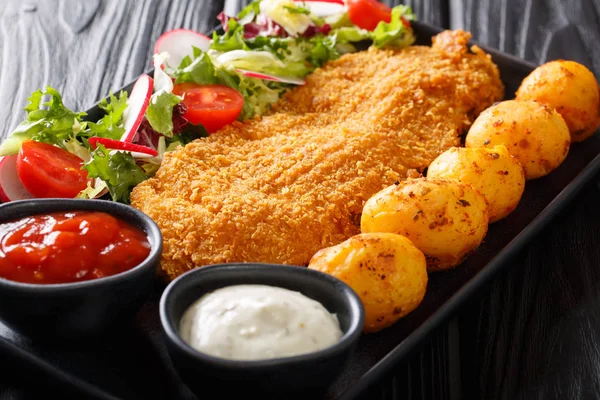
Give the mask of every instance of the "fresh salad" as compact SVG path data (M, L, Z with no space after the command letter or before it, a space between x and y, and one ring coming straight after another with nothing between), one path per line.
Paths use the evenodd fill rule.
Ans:
M222 24L222 31L213 33L211 38L191 30L177 29L165 33L156 42L153 58L154 76L141 75L130 92L112 93L98 104L105 114L99 121L89 121L85 112L72 111L65 106L59 92L51 87L33 92L25 109L27 116L0 146L0 200L4 202L37 197L81 198L89 199L109 196L114 201L129 203L131 189L156 172L165 153L198 138L207 136L229 124L262 115L290 87L303 84L306 76L328 61L357 50L357 43L367 42L376 47L407 47L415 40L410 24L415 18L410 8L403 5L391 8L375 0L331 0L323 1L255 0L234 17L221 13L218 17Z

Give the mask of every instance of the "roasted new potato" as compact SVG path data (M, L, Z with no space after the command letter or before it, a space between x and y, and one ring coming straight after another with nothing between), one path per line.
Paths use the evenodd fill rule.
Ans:
M570 136L568 128L560 114L553 109L534 101L524 101L508 100L496 104L483 111L477 118L466 135L465 146L469 148L486 147L491 148L497 145L504 145L512 155L516 157L523 167L526 179L535 179L546 175L559 166L567 156L570 146Z
M449 149L436 158L429 166L427 172L427 178L440 178L455 179L463 183L470 184L483 195L487 203L490 223L495 222L509 215L517 206L523 193L525 185L525 177L523 168L514 156L510 155L505 146L499 145L492 148L466 148L454 147Z
M363 233L380 232L396 233L407 237L425 254L429 272L455 267L481 243L487 232L489 219L486 202L483 196L470 185L451 179L418 178L404 181L386 188L376 194L365 203L361 219L361 229Z
M360 297L365 309L365 323L363 331L367 333L377 331L389 326L416 308L424 297L428 280L425 257L407 237L389 233L367 233L354 236L340 244L320 250L312 258L308 267L330 274L347 283Z
M535 100L557 110L563 117L570 131L572 143L582 141L591 136L600 127L600 95L597 81L593 73L583 65L573 61L558 60L549 62L536 68L522 82L516 94L516 100Z

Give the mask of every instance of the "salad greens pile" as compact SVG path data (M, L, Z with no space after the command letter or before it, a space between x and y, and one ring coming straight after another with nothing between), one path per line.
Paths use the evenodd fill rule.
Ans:
M105 114L98 122L87 121L85 112L72 111L65 106L58 91L50 87L33 92L25 109L27 116L0 146L0 156L10 156L18 153L24 140L32 140L57 146L81 158L89 178L94 178L77 197L94 198L108 192L114 201L128 203L130 192L134 186L153 175L160 165L164 153L207 134L201 125L191 125L185 118L186 107L179 96L172 93L173 84L191 82L201 85L216 84L228 86L240 92L244 99L244 106L237 120L244 120L262 114L293 85L284 81L267 80L249 76L239 72L244 70L284 77L302 79L328 61L357 50L357 44L368 40L376 47L405 47L414 43L414 36L406 21L416 20L408 6L398 6L392 9L392 17L389 23L381 21L373 31L360 29L351 22L346 12L322 17L313 14L305 3L288 0L255 0L235 16L219 15L224 30L222 34L214 33L207 51L193 47L177 66L168 65L169 53L154 54L155 73L153 93L141 124L136 134L136 143L155 150L159 155L152 157L136 157L134 152L107 148L101 144L93 146L88 142L91 137L121 140L125 132L124 118L128 110L128 94L123 91L115 95L111 93L98 104Z
M185 59L186 66L195 61L198 56L212 60L219 70L231 71L235 69L244 69L268 74L298 78L303 78L310 73L330 60L336 59L344 54L357 51L356 43L370 41L377 47L406 47L414 43L415 38L411 30L404 25L403 20L413 22L416 18L410 7L402 5L392 8L392 18L389 23L381 22L373 32L359 28L350 21L347 12L343 12L323 18L312 14L304 3L291 0L258 0L249 4L234 17L229 17L221 13L219 17L225 31L224 35L213 32L211 45L207 52L200 55L196 52L194 61ZM244 77L239 74L229 74L234 78L231 82L224 81L218 82L230 86L242 92L246 102L241 119L250 118L257 114L261 114L289 88L287 84ZM188 76L181 77L175 73L182 82L189 80Z
M26 107L27 117L0 146L0 156L8 156L18 153L23 141L32 140L57 146L81 158L84 162L83 169L88 170L88 178L98 178L89 183L87 188L77 196L81 198L93 198L105 190L109 191L113 200L128 203L130 190L136 185L148 177L145 171L150 170L155 171L160 163L162 157L146 158L137 160L128 152L108 151L103 145L98 145L94 150L87 140L92 137L98 137L119 140L125 131L122 121L127 105L127 93L123 91L116 96L111 93L107 99L103 99L98 105L105 113L104 117L96 122L85 121L86 112L75 112L67 108L63 103L61 95L53 88L47 86L44 91L38 90L30 96ZM162 102L149 104L146 115L151 114L158 116L157 126L172 126L172 122L164 119L173 113L173 105L169 111L165 111ZM168 139L164 142L167 146L171 143L181 144L182 137ZM46 102L43 98L49 98Z

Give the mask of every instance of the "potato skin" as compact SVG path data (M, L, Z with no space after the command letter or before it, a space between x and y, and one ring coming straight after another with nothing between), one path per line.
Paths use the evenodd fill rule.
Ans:
M387 232L400 234L410 239L426 256L428 269L431 272L455 267L474 250L479 246L487 232L489 219L486 202L483 196L470 185L461 183L453 179L418 178L404 181L386 188L372 196L364 205L361 220L361 229L363 233L378 232Z
M363 331L366 333L375 332L391 325L415 309L420 303L425 295L428 279L425 256L406 237L389 233L369 233L356 235L337 245L320 250L312 258L308 267L330 274L347 283L360 297L365 309L365 323Z
M523 166L527 180L538 178L546 175L559 166L567 156L570 146L570 136L568 128L560 114L553 109L534 101L526 101L506 100L490 107L479 115L469 130L465 140L465 146L469 148L486 147L491 148L496 145L504 145L508 150Z
M597 81L593 73L583 65L573 61L558 60L549 62L538 67L524 79L516 93L516 100L535 100L557 110L561 114L569 129L572 142L583 141L592 135L600 126L600 95Z
M514 156L510 155L505 146L499 145L490 149L486 148L466 148L452 147L436 158L429 166L427 172L427 178L439 178L456 179L460 182L470 184L483 195L487 203L490 223L495 222L509 215L517 206L522 196L525 186L525 176L523 168Z

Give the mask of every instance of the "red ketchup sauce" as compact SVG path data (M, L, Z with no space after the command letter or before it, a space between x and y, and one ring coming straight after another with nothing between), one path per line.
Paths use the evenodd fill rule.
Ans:
M44 284L67 283L90 280L117 274L135 267L147 257L150 251L150 245L146 235L141 229L103 212L87 211L73 211L36 215L0 224L0 277L18 282Z

